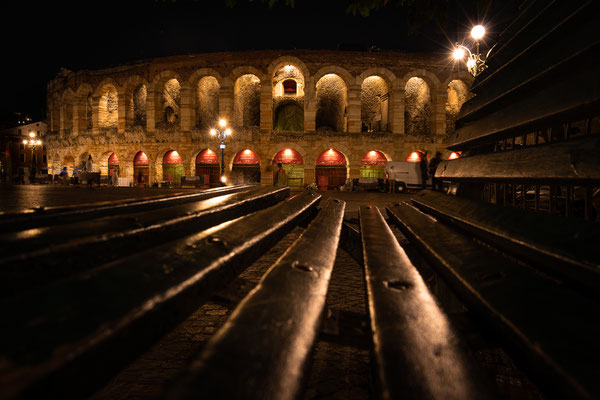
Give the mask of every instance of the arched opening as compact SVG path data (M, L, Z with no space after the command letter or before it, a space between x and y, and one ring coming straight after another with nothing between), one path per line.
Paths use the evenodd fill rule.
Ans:
M447 91L446 114L446 131L448 135L455 131L455 122L462 106L468 97L468 86L462 80L453 80L448 84Z
M295 187L303 187L304 173L303 158L297 151L287 148L289 149L283 149L278 152L273 159L273 165L281 163L288 177L288 186Z
M74 98L72 92L70 93L66 93L63 99L61 107L62 107L61 117L65 134L70 135L72 131L73 127L73 106Z
M274 118L273 125L275 131L304 131L304 78L302 72L296 67L292 65L285 65L278 69L275 73L272 80L273 88L273 114ZM295 83L295 90L292 90Z
M60 129L60 122L61 106L61 102L60 98L58 94L55 94L52 101L52 107L50 115L51 115L51 130L53 131L57 131L57 133Z
M181 185L181 178L184 174L183 162L178 152L174 150L170 150L164 155L163 160L163 180L175 185Z
M178 126L180 117L181 93L181 87L179 81L176 79L169 79L164 85L161 98L161 105L160 109L162 113L162 126L169 127Z
M386 157L382 152L373 150L365 154L361 160L360 174L360 178L366 178L383 179L384 177L385 165L388 161Z
M134 90L132 94L132 125L146 127L146 111L147 89L146 85L140 83Z
M304 112L301 106L295 102L287 102L285 103L280 103L275 112L275 122L274 131L304 131Z
M64 157L63 162L63 167L66 167L69 176L73 176L74 170L75 165L74 158L71 154L69 154Z
M93 125L93 105L92 94L91 92L87 94L85 101L85 106L83 110L84 114L84 120L83 129L90 130L92 129Z
M109 156L108 161L108 177L112 177L116 172L117 176L120 175L119 159L118 158L116 154L117 153L113 153Z
M133 178L136 186L149 186L149 160L146 154L142 151L138 151L134 157L133 163L134 167L134 174Z
M377 75L365 78L361 86L361 131L372 132L385 132L389 131L389 88L385 80Z
M326 74L316 83L316 99L317 105L315 122L317 131L333 131L342 132L346 131L347 121L347 87L342 78L335 74Z
M102 86L98 107L98 123L100 128L116 128L118 123L118 93L115 87L110 84Z
M260 164L260 159L256 153L248 149L239 151L234 158L233 162L231 178L232 183L236 184L247 183L260 183L261 179Z
M234 125L247 127L260 125L260 90L261 86L260 79L256 76L252 74L246 74L237 79L234 86Z
M195 175L203 177L204 187L215 187L220 186L220 167L218 157L216 153L208 148L200 152L196 158L195 164L196 166Z
M215 125L216 121L218 120L219 108L219 94L220 86L217 79L211 76L205 76L199 80L197 85L196 108L196 127L203 129L207 129Z
M323 152L317 157L315 169L315 176L319 190L335 190L346 183L347 176L346 159L342 153L334 149L330 149Z
M431 98L430 89L426 82L422 79L417 77L413 77L408 80L405 89L405 131L407 135L429 136L431 132Z

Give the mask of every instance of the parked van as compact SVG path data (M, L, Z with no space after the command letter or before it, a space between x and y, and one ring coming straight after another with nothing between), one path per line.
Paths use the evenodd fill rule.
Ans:
M404 191L408 189L422 189L422 182L421 171L419 162L397 161L388 161L385 166L385 182L387 189L393 181L394 187L394 191ZM428 176L427 186L431 187L431 181Z

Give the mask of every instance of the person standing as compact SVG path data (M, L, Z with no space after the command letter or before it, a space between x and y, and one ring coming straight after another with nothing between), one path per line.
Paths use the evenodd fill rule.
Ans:
M441 152L437 151L438 152L435 152L434 156L429 162L429 175L431 176L432 182L432 189L442 191L442 181L440 178L436 178L435 175L437 168L441 161Z
M425 150L419 150L420 156L420 167L422 183L422 189L426 189L427 185L428 173L428 165L427 154L429 153Z
M282 163L277 163L277 167L274 172L273 181L275 186L286 186L288 182L286 170L282 167Z

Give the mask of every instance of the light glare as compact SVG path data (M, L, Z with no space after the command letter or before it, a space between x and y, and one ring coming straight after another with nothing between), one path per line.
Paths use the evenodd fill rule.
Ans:
M465 50L459 47L460 48L456 48L453 53L453 58L456 60L461 60L464 58L465 54Z
M215 129L211 129L210 132L210 133L212 136L216 135L216 130Z
M226 121L223 119L222 118L219 122L219 124L221 127L225 127L226 125Z
M484 36L485 32L485 28L481 25L477 25L471 29L471 37L472 35L473 39L478 40L482 38Z

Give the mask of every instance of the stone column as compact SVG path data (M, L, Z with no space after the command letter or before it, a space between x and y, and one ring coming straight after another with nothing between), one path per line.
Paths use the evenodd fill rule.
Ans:
M308 184L315 183L315 167L314 165L310 165L304 164L304 184Z
M316 132L316 91L311 79L305 87L304 108L304 132Z
M118 112L117 133L124 133L127 121L127 111L129 106L129 102L125 94L118 94Z
M234 101L233 84L229 78L224 78L221 86L219 92L219 118L224 118L227 122L228 126L231 126L233 123L232 119L233 115L233 99Z
M93 96L92 99L92 134L96 135L97 134L99 133L99 101L101 97L102 96Z
M391 99L391 108L390 112L391 120L391 129L392 133L399 134L405 134L404 112L405 114L405 92L404 88L392 88Z
M432 136L436 137L445 136L446 134L446 105L447 93L444 91L438 91L432 99L432 107L431 124Z
M154 133L156 129L156 102L155 100L157 95L154 89L148 88L146 102L146 133Z
M361 93L361 85L351 85L349 89L348 98L349 109L348 112L348 132L361 132L361 101L360 97Z
M269 132L273 130L273 106L272 85L269 79L262 79L265 84L261 84L260 95L260 127L261 131L265 132Z
M61 137L64 137L65 133L65 117L66 119L65 105L63 104L61 104L59 112L60 116L59 132Z
M182 86L180 92L181 98L180 117L181 115L180 123L180 127L182 132L189 132L194 125L195 116L193 88L188 84Z
M73 123L72 136L76 136L79 135L80 131L86 128L82 126L83 122L80 117L82 111L81 98L77 95L73 100L72 112L73 118Z

